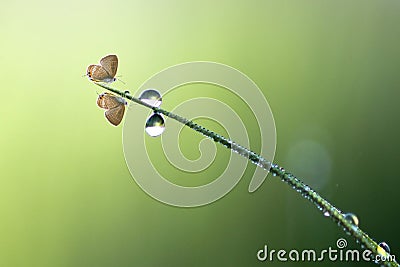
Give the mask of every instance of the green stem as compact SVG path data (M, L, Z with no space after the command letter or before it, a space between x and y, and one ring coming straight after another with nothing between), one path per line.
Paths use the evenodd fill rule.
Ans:
M162 114L181 123L194 130L212 139L216 142L221 144L227 148L250 160L253 163L276 176L280 177L282 181L289 185L306 199L307 199L316 205L319 210L326 216L328 213L330 218L335 222L347 233L354 237L357 243L359 243L362 247L371 251L374 258L379 255L381 257L382 255L387 256L384 250L361 229L346 219L343 213L307 185L290 173L286 171L281 167L276 164L273 164L261 156L240 145L197 124L185 118L162 109L152 106L129 94L129 93L120 91L101 83L94 83L97 85L131 101L151 109L155 112ZM399 266L395 260L393 261L389 261L379 262L383 266Z

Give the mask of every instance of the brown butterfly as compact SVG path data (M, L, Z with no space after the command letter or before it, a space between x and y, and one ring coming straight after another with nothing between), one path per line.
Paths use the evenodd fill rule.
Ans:
M121 123L123 116L124 116L125 106L127 103L124 98L116 96L110 93L104 92L98 96L97 103L97 105L101 108L105 109L105 116L106 118L112 125L117 126Z
M101 82L110 83L115 81L116 80L115 76L117 71L118 65L118 59L116 55L107 55L100 60L100 65L90 65L88 66L86 75L87 75L89 79L95 82Z

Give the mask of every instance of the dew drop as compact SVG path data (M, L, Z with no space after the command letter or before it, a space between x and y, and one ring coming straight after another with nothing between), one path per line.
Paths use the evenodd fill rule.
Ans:
M359 222L359 220L357 216L352 213L346 213L344 216L346 220L353 224L354 225L358 226Z
M160 114L156 114L156 113L151 116L148 119L146 123L145 130L150 136L155 137L160 135L164 132L165 128L165 123L163 118Z
M381 242L380 241L379 246L385 250L386 252L390 254L390 249L389 245L385 242Z
M322 214L326 217L329 217L330 215L331 214L327 211L326 211Z
M144 90L139 97L140 100L154 107L158 107L160 106L162 102L162 98L160 93L157 90L153 89L146 89L148 90Z

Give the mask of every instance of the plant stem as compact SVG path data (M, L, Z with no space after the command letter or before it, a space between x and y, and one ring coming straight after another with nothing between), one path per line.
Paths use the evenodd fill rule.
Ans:
M389 255L381 247L356 225L346 219L343 213L307 185L290 173L281 167L268 161L260 155L236 143L229 139L215 133L197 124L190 120L160 108L154 107L127 93L110 87L104 84L95 82L95 84L120 96L153 110L154 112L162 114L183 124L220 144L246 158L258 166L270 172L275 176L280 177L282 181L289 185L306 199L310 201L326 216L328 215L335 222L348 234L349 234L355 238L356 242L360 244L362 248L372 251L371 258L380 257ZM395 260L379 262L382 266L399 266L397 262Z

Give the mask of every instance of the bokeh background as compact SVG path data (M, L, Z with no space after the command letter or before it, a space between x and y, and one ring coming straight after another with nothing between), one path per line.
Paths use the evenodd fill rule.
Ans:
M99 89L82 77L88 64L96 63L104 55L115 52L120 58L119 74L126 85L115 83L119 87L134 91L153 74L171 65L194 60L215 61L229 65L243 72L256 82L268 100L275 117L277 133L276 161L302 178L340 209L358 214L362 228L378 241L387 241L395 255L400 255L400 234L398 226L399 155L400 39L400 2L396 0L322 1L89 1L38 1L3 1L0 11L0 55L1 91L4 97L0 109L0 267L36 266L281 266L279 262L259 262L255 254L266 244L272 249L335 248L337 238L346 237L350 247L357 247L354 241L284 183L270 177L254 195L247 192L251 168L229 195L210 205L189 209L168 206L149 197L135 183L126 167L122 149L122 127L111 127L95 104ZM181 132L187 157L196 156L199 137L196 133ZM190 92L169 94L163 98L167 107ZM324 262L325 266L366 266L372 263ZM209 121L202 121L208 126L224 129ZM221 158L215 163L223 168L226 161ZM249 132L256 131L249 116ZM199 95L213 94L209 87ZM301 262L284 265L302 266Z

